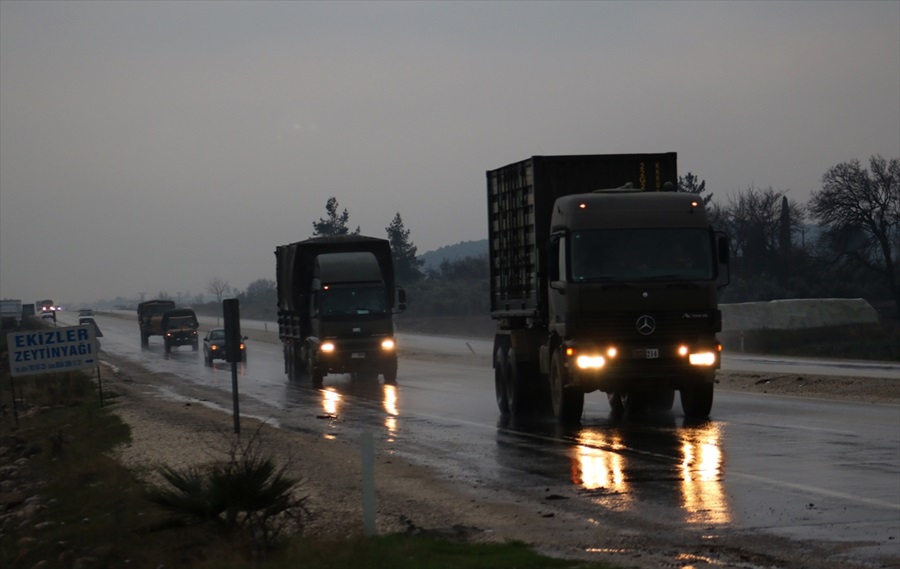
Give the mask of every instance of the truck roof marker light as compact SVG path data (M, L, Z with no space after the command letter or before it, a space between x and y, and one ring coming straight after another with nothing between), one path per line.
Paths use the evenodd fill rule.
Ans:
M608 348L606 353L609 358L614 358L616 357L618 352L616 347L612 346Z
M700 202L694 201L692 201L691 204L692 207L698 207L699 203Z
M678 349L678 353L680 356L684 356L688 355L689 351L688 347L684 345L680 345Z
M581 209L586 209L587 206L586 203L580 203L578 207Z
M573 356L575 353L575 349L571 347L567 347L565 351L566 356Z

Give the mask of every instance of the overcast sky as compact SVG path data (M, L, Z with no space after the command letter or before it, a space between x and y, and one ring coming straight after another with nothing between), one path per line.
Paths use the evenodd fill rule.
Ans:
M398 211L420 254L446 245L487 238L485 171L535 155L677 151L680 174L696 173L719 204L749 186L787 191L790 198L805 204L829 167L855 158L866 164L871 154L900 158L900 2L396 2L40 2L1 0L0 5L0 297L82 303L111 298L204 293L213 275L242 290L259 278L275 279L274 247L308 238L332 195L364 234L381 237Z

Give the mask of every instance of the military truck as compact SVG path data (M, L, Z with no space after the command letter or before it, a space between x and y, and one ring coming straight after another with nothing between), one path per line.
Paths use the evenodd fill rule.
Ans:
M493 347L495 394L500 413L517 415L534 410L546 402L560 423L574 423L581 419L585 394L598 390L606 393L613 412L672 409L677 389L685 417L704 418L712 411L715 371L719 368L721 346L715 334L722 329L716 291L728 282L729 243L726 235L711 228L701 199L696 195L677 192L676 153L650 154L536 156L487 172L491 314L497 325Z
M291 381L308 376L315 387L321 386L325 375L349 373L364 377L383 376L386 383L396 383L398 366L392 314L396 306L398 311L405 309L405 294L401 288L396 292L391 248L387 240L361 236L336 236L315 238L276 247L277 320L283 347L285 373Z
M165 311L161 317L161 324L165 353L169 354L173 347L188 345L192 346L192 351L198 351L199 345L198 329L199 325L195 312L189 308L176 308Z
M175 302L171 300L156 299L140 303L137 308L137 312L141 339L141 345L145 350L149 345L149 338L152 336L163 336L162 319L163 314L167 311L175 308Z

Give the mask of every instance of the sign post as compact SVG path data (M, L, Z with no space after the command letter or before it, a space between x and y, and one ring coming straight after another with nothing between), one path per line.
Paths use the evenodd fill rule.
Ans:
M237 369L238 363L241 359L240 346L241 339L240 328L239 305L238 299L225 299L223 302L223 307L225 334L225 345L226 361L231 362L234 426L234 433L240 435L239 407L237 375Z
M17 414L13 378L20 376L73 371L81 369L97 367L99 380L99 349L94 327L84 326L68 327L12 332L7 335L11 381L13 389L13 407L17 422Z

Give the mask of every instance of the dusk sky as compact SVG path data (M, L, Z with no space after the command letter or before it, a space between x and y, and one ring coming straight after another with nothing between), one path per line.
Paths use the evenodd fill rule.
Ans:
M251 2L1 1L0 6L0 297L89 305L99 299L203 293L214 275L242 290L258 278L275 279L275 246L309 238L331 195L363 234L381 237L398 211L419 252L487 237L485 171L534 155L678 152L679 174L695 173L720 205L747 187L784 189L790 199L805 204L830 166L856 159L867 166L870 155L900 158L900 1L802 2Z

